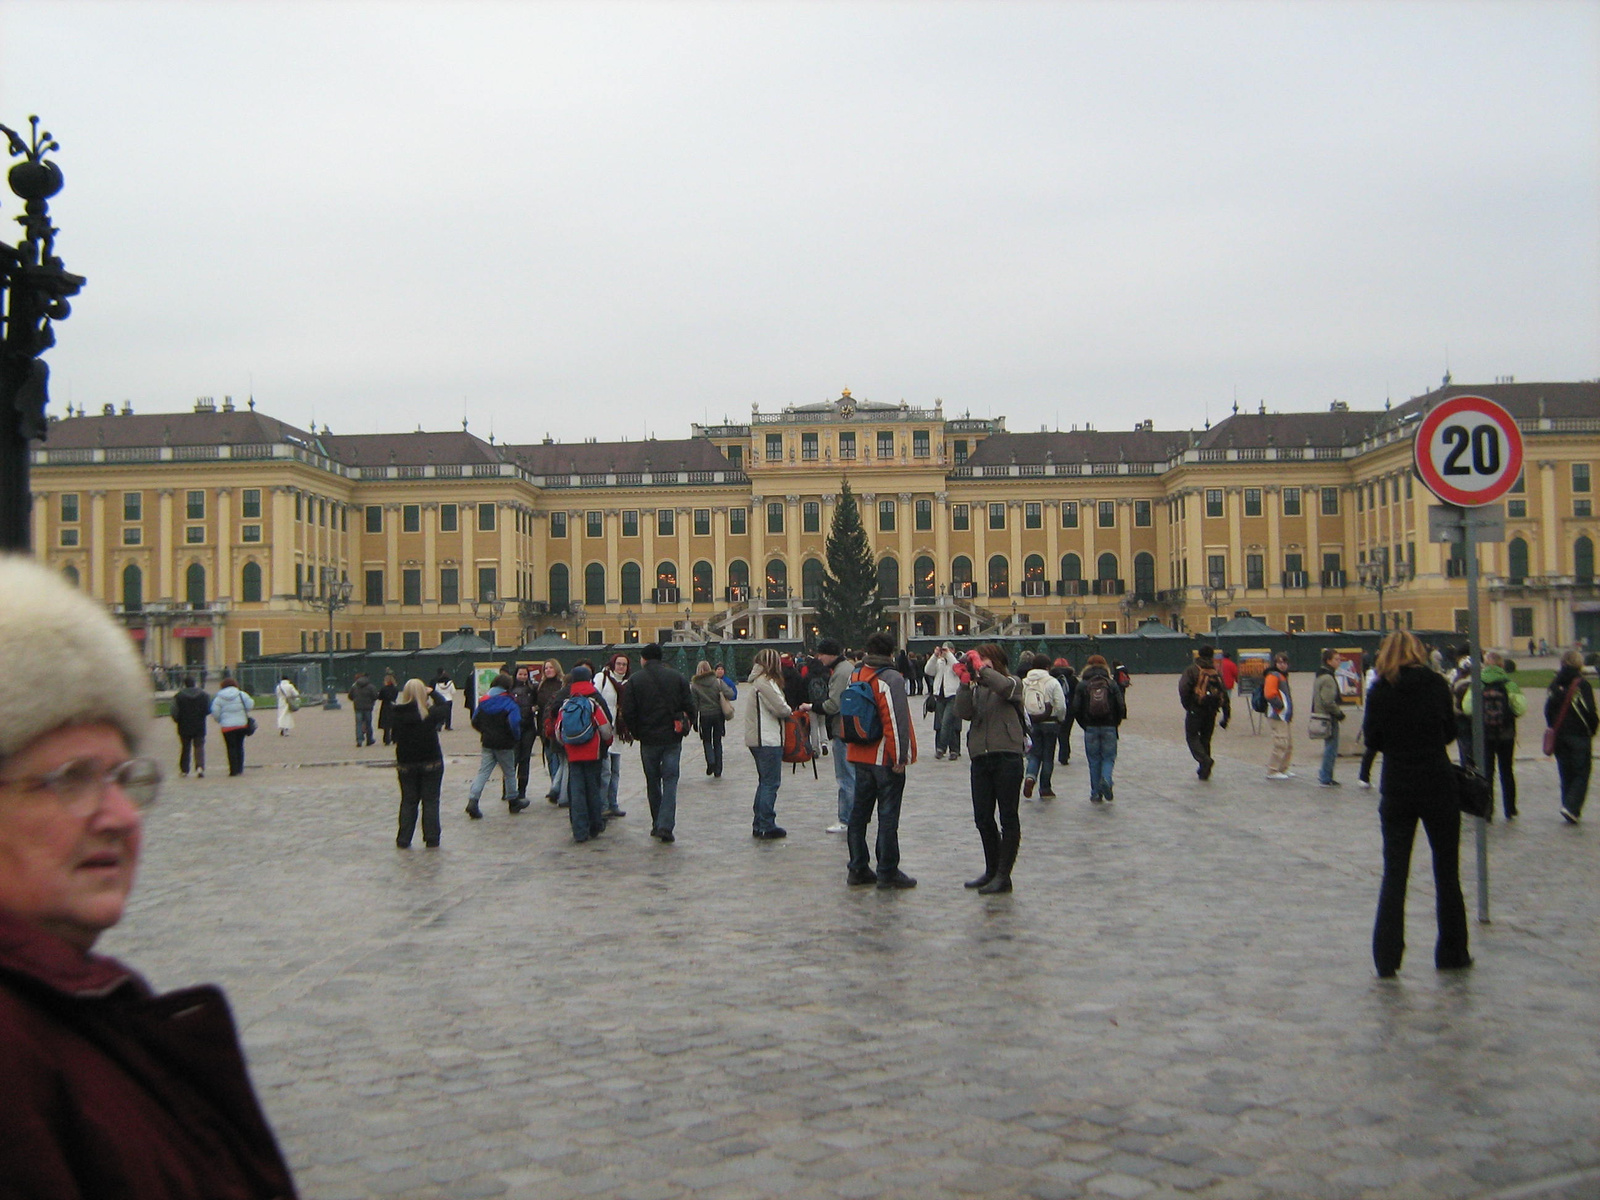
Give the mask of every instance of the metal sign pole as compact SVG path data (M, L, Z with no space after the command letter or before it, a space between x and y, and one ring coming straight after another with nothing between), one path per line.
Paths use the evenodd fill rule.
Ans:
M1479 522L1472 511L1457 507L1467 571L1468 625L1469 653L1471 664L1470 680L1472 765L1487 777L1488 771L1482 690L1482 646L1479 605L1479 562L1475 532ZM1477 866L1478 918L1481 923L1490 923L1490 914L1487 819L1474 819Z

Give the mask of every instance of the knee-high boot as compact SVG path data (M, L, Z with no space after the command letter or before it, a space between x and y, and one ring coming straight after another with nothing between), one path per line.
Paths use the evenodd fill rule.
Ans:
M981 889L989 885L995 877L1000 848L1000 839L993 829L979 827L979 831L985 860L985 868L983 874L977 878L966 882L965 887L973 889Z
M1002 831L998 869L991 880L978 888L979 894L994 894L1012 891L1011 873L1018 853L1020 842L1020 829L1013 828Z

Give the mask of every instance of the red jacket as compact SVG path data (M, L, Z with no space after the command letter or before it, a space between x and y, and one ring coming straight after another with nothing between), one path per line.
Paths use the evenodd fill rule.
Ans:
M569 762L598 762L608 741L605 730L611 724L605 702L591 681L577 681L570 686L570 695L576 697L587 697L593 701L597 736L582 745L563 745Z
M1219 658L1216 664L1219 671L1224 688L1231 692L1237 687L1239 671L1237 664L1230 658Z
M0 1195L10 1200L87 1200L122 1196L150 1200L258 1200L294 1197L294 1183L254 1094L227 1002L217 988L204 985L156 997L142 979L112 959L87 954L15 917L0 913L0 1094L4 1099L0 1131Z

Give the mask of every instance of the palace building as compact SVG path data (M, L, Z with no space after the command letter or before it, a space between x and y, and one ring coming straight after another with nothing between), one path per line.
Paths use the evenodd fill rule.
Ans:
M1600 456L1600 383L1450 385L1386 409L1283 413L1238 411L1205 430L1082 427L1033 433L1007 431L1004 422L852 397L751 413L748 423L693 427L687 438L500 445L465 431L348 435L296 428L248 407L202 399L190 412L73 414L53 421L32 457L34 551L107 604L158 665L225 665L265 654L317 649L336 648L425 648L469 625L506 647L553 628L576 642L600 644L684 638L797 638L806 634L841 480L848 479L879 562L880 591L901 637L1013 632L1044 635L1128 632L1146 619L1197 631L1244 610L1285 631L1465 628L1464 565L1459 548L1428 542L1429 494L1413 475L1411 436L1429 406L1466 391L1496 399L1518 419L1527 449L1524 474L1507 500L1507 541L1481 547L1486 640L1502 647L1600 637L1592 467Z

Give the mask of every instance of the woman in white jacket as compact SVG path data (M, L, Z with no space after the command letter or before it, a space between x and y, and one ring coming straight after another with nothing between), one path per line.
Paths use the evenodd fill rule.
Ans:
M275 689L277 708L276 723L281 737L285 735L296 726L294 714L297 708L300 694L288 675L283 675Z
M752 836L769 840L786 837L786 831L775 823L775 808L781 777L784 724L793 711L784 698L781 658L777 651L769 648L758 652L751 671L745 710L744 741L751 751L758 773L758 782L753 805L754 814ZM809 711L811 705L803 703L798 711Z

